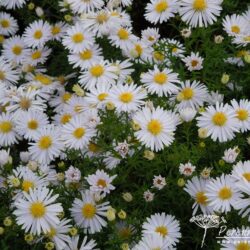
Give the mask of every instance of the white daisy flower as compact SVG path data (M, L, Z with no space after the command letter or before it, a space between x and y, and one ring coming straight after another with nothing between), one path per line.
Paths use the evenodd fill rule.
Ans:
M216 105L217 101L219 103L223 103L224 97L224 95L219 93L218 91L214 92L215 91L210 91L212 92L208 93L207 101L206 102L211 105Z
M90 0L86 1L76 0L67 0L68 3L73 12L78 14L87 13L91 11L93 11L97 9L101 9L103 7L104 3L102 0Z
M180 3L179 12L181 16L182 20L192 27L203 27L203 26L207 27L207 26L212 24L217 20L217 16L219 16L222 9L221 4L222 4L222 0L181 0Z
M116 29L119 28L119 23L117 22L115 17L111 15L110 11L106 10L107 9L102 9L101 11L88 13L87 17L82 22L85 28L93 34L94 34L98 37L103 37L104 35L108 35Z
M3 147L9 146L14 144L17 143L18 136L16 132L16 126L15 117L13 114L6 112L8 113L1 113L0 116L0 146Z
M32 69L32 66L35 66L40 63L40 64L44 64L47 60L49 55L51 54L52 50L45 46L41 47L43 48L39 48L31 49L29 50L26 57L24 59L24 64L31 65L28 67Z
M146 44L150 46L151 46L157 42L160 38L159 29L155 28L148 28L142 31L142 41Z
M100 250L94 247L98 246L97 245L97 244L92 238L89 242L87 236L85 236L80 246L81 247L78 247L79 241L79 235L76 236L71 238L70 242L68 244L64 249L65 250L77 250L75 249L84 250Z
M180 82L178 78L178 74L174 73L171 69L165 68L161 70L156 66L154 66L154 70L150 70L146 73L141 74L141 81L144 85L150 94L155 94L155 93L160 97L164 96L163 95L167 96L170 94L175 93L178 91L179 87L178 85Z
M29 167L18 167L18 168L13 170L13 176L19 179L21 183L20 184L19 191L21 192L21 191L29 193L31 189L34 189L40 187L44 187L48 185L48 183L45 177L46 176L39 176L28 168ZM19 198L21 193L18 193L16 197L14 197L15 200L17 196Z
M87 146L90 141L92 137L96 135L96 130L88 127L86 117L83 115L75 115L69 122L64 125L63 126L61 132L61 139L63 140L64 144L67 148L76 149L82 149Z
M24 111L32 111L30 110L45 111L46 109L46 105L44 100L38 97L38 93L40 92L31 88L26 88L22 86L20 86L17 90L17 91L16 95L10 96L8 99L7 97L5 102L11 103L6 108L7 111L11 112L15 112L16 117L17 116Z
M52 191L45 187L40 187L36 189L30 189L29 193L23 192L24 198L19 198L14 204L16 208L13 213L16 217L16 223L22 227L25 231L31 233L35 235L40 235L42 231L44 233L48 233L51 227L55 227L60 223L58 216L60 212L63 212L63 209L60 203L55 203L55 202L59 195L52 195Z
M171 100L177 100L179 103L176 105L177 109L182 110L180 109L187 108L191 108L195 110L202 106L207 99L208 95L208 91L207 87L203 84L199 82L195 81L192 82L188 80L184 82L181 82L180 87L178 92L171 97Z
M250 162L249 160L247 161L243 161L245 162L239 161L235 166L234 164L232 172L231 174L234 179L240 182L245 181L243 180L250 182Z
M79 83L87 89L89 90L93 87L95 87L100 84L106 85L109 84L114 84L116 79L119 77L114 73L115 71L115 67L111 65L108 61L100 61L92 64L91 65L87 70L83 71L80 77Z
M0 83L2 84L9 85L16 84L18 81L20 76L18 71L11 65L13 64L8 63L2 55L0 58Z
M201 56L200 57L198 51L197 53L191 52L191 55L184 58L182 60L185 64L185 66L189 69L187 70L192 71L201 70L203 67L203 60L204 60Z
M63 111L65 106L72 97L72 93L65 91L64 87L62 90L60 88L57 92L57 94L52 97L49 101L49 105L54 108L54 111L58 113L59 112Z
M175 14L178 10L178 1L176 0L151 0L150 3L147 4L146 8L145 19L154 24L158 23L166 22L169 18L174 17Z
M97 85L96 88L91 88L90 92L88 93L86 93L86 95L85 99L87 103L88 103L90 107L95 107L98 109L103 109L108 101L107 99L109 95L110 90L110 86L108 85Z
M198 122L198 124L197 124L199 128L203 128L207 130L207 135L211 137L213 141L219 140L219 142L224 142L230 140L232 140L235 136L235 132L239 132L239 126L238 121L237 121L235 112L232 107L227 104L222 104L216 103L216 106L211 106L207 107L205 111L200 114L202 115L197 118Z
M83 112L88 109L88 107L87 102L86 102L84 97L76 96L77 95L72 95L72 96L67 102L65 105L64 110L64 112L68 113L72 115L78 115L82 113Z
M136 40L136 36L132 34L132 28L130 27L119 27L119 28L112 32L109 38L111 42L111 44L123 50L130 51L131 47L133 46L133 42L137 41Z
M23 40L20 36L14 36L10 38L5 40L3 44L3 47L2 54L6 61L11 62L18 64L22 63L24 58L27 57L28 51Z
M18 25L16 20L9 14L5 12L0 12L0 34L6 36L14 35L17 31L18 29Z
M242 99L238 103L236 100L232 100L231 103L232 106L235 111L237 120L240 125L240 130L241 132L245 132L249 130L250 130L250 101Z
M207 190L206 194L208 198L209 206L211 206L215 212L216 211L226 213L231 211L232 207L234 208L239 201L239 200L242 196L242 195L239 190L236 186L235 180L229 175L226 175L222 174L221 176L216 178L217 179L212 179L207 183L206 190Z
M230 16L229 15L225 16L225 17L223 20L223 29L226 31L229 36L237 36L245 33L248 29L248 25L249 25L246 19L241 16L234 14Z
M71 243L71 238L67 235L71 227L70 223L69 225L70 220L64 219L62 219L56 227L50 227L49 231L46 233L46 237L50 239L51 241L55 243L56 250L57 249L64 249L68 246L66 245Z
M59 156L61 151L64 147L61 140L60 135L61 137L61 131L59 131L59 128L52 125L48 125L44 127L43 127L37 131L37 132L34 136L34 141L36 142L30 142L29 145L30 145L29 150L32 159L37 161L42 164L48 164L52 161L57 157Z
M26 1L28 0L1 0L1 1L0 5L4 6L7 9L15 9L22 8L25 3L26 5Z
M68 56L68 60L70 64L73 64L73 68L79 67L83 69L89 68L90 66L96 62L104 60L103 59L101 47L100 49L99 46L95 44L93 44L90 48L86 49L83 50L77 53L74 53L70 52Z
M174 216L163 213L157 213L153 215L151 215L148 219L147 217L147 221L143 223L142 227L143 231L143 236L153 235L157 234L167 241L169 245L175 246L178 241L179 243L179 238L181 237L179 221L175 219L175 217Z
M101 170L97 170L95 174L89 175L86 177L85 178L90 186L90 190L93 192L97 193L99 192L104 195L102 196L105 197L107 193L108 194L113 190L116 188L111 184L114 179L115 179L117 175L111 176L108 175L105 171Z
M176 128L175 122L172 116L166 111L159 107L155 108L151 110L146 107L136 113L133 119L139 126L140 130L135 132L135 135L138 140L147 147L148 147L152 150L158 151L163 149L165 146L169 146L174 140L174 132Z
M141 87L133 84L127 85L128 84L124 85L113 86L110 90L109 96L107 97L107 101L108 101L112 102L115 106L118 113L122 112L122 111L126 112L130 112L138 110L144 103L143 98L144 100L147 96L147 92Z
M110 206L109 207L109 202L99 203L97 205L93 195L90 191L86 190L84 194L82 191L82 197L81 199L75 198L73 204L72 208L70 209L71 213L71 215L76 223L80 228L83 228L91 234L102 231L102 227L106 227L107 223L102 217L106 217L106 213Z
M85 30L80 23L76 23L75 25L70 27L67 29L67 33L64 37L62 41L63 45L71 51L75 53L79 53L83 50L91 48L91 46L94 44L94 40L92 34Z
M45 126L49 124L48 118L47 115L40 111L34 110L32 110L28 112L20 112L19 116L16 119L16 130L18 134L28 140L34 140L38 130Z
M47 41L49 41L51 38L51 34L50 29L51 31L51 25L50 27L49 23L42 21L44 20L38 20L40 21L35 21L32 23L25 29L24 34L24 41L27 46L34 48L39 47L43 47Z
M66 33L68 26L65 22L59 21L61 22L54 23L56 24L51 25L51 39L54 40L61 41L61 40L66 34Z
M199 207L203 214L211 214L213 211L211 206L209 206L207 194L206 196L206 188L208 181L208 180L194 176L192 179L187 182L184 189L195 201L192 207L193 209L193 215L194 215L198 212Z
M161 250L167 250L174 249L169 245L168 241L163 238L157 234L154 234L150 235L144 236L140 242L131 249L134 250L150 250L154 249Z

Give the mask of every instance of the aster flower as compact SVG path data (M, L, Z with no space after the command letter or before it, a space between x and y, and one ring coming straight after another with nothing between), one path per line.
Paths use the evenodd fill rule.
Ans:
M51 190L45 187L40 187L36 189L30 189L29 194L25 192L23 193L24 197L17 200L14 204L16 208L13 213L16 217L16 221L18 225L21 225L25 232L29 232L35 235L40 235L42 231L44 233L48 233L51 227L56 227L60 222L58 217L59 213L63 211L63 209L60 203L55 203L55 202L59 195L53 195Z

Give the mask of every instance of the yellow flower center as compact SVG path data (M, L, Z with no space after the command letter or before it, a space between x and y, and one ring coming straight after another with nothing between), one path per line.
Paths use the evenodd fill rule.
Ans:
M165 0L158 2L155 7L156 12L160 13L165 11L168 7L168 5L167 1L163 1Z
M30 209L30 211L33 217L36 218L40 218L44 216L46 211L46 207L42 204L44 203L38 202L33 202L35 203L31 204Z
M16 55L20 55L22 52L22 47L17 45L15 45L14 47L13 45L12 52Z
M29 109L31 105L31 101L27 98L23 97L25 98L21 98L19 104L20 108L24 110L28 110Z
M61 28L58 26L53 26L51 29L51 31L52 35L56 35L60 33L61 32Z
M72 41L75 43L79 43L83 42L84 38L84 35L81 33L77 33L72 36Z
M118 36L121 40L127 40L129 37L129 32L125 29L121 28L121 30L120 28L117 34Z
M243 176L246 180L250 182L250 172L245 172L243 175Z
M91 59L93 54L91 50L86 50L84 51L79 53L81 59L83 60L87 60Z
M156 226L155 232L159 233L160 235L164 237L168 235L168 230L166 226L158 226L157 228Z
M49 238L53 238L57 233L56 229L52 227L51 229L50 227L50 230L47 234L47 235Z
M5 78L5 73L4 72L0 70L0 80L4 80Z
M250 36L245 36L244 39L244 41L249 42L250 42ZM0 42L1 44L1 40L0 38Z
M74 137L78 139L80 139L84 136L85 132L85 129L81 127L76 129L75 129L73 133Z
M193 5L194 10L199 11L204 11L207 7L207 5L206 0L194 0Z
M68 92L67 92L63 94L62 97L63 102L65 103L70 100L71 96L72 95Z
M33 60L35 60L41 58L42 54L41 51L35 51L34 54L33 52L31 56Z
M174 47L173 49L172 47L172 52L175 53L178 51L178 48Z
M235 249L238 250L250 250L250 246L248 242L241 242L237 244Z
M94 205L90 203L86 203L82 208L82 213L83 217L88 218L86 219L91 219L95 216L96 212L96 209Z
M154 53L154 58L159 61L163 61L164 60L164 56L161 52L157 51L155 52Z
M3 35L0 35L0 44L2 44L3 43L5 39Z
M143 52L143 49L141 45L140 44L136 44L135 47L135 49L138 54L139 57Z
M97 184L97 186L101 186L103 188L107 187L107 185L106 180L102 179L98 179Z
M51 78L47 76L40 74L39 74L35 76L35 80L39 81L41 84L46 85L50 85L52 82Z
M24 180L22 184L22 190L26 192L30 191L29 190L29 188L34 188L34 183L30 181L26 180Z
M231 31L234 33L239 34L240 32L240 27L236 25L235 25L231 27Z
M97 65L93 66L90 70L90 74L91 72L92 76L97 77L101 77L99 76L103 75L104 71L104 67L101 65Z
M38 127L38 122L37 121L33 119L34 120L30 120L28 123L28 128L32 130L36 130Z
M9 121L4 121L0 122L0 132L3 133L8 133L12 130L12 126L13 127L11 122Z
M62 124L66 124L67 123L71 120L72 116L71 114L65 114L61 117L60 121Z
M95 153L99 151L99 147L94 143L89 143L88 147L89 151L94 152Z
M215 113L212 119L213 123L218 126L222 126L225 125L226 121L227 123L227 116L222 112L218 112L216 113Z
M158 72L160 73L156 73L154 77L154 81L158 84L162 85L165 84L168 79L167 73L166 75L164 72Z
M196 60L192 60L191 63L192 67L196 67L198 65L198 61Z
M247 55L248 55L248 51L244 50L241 50L237 52L236 57L243 57Z
M223 200L226 200L231 198L232 197L232 193L231 189L225 186L226 187L221 188L219 192L218 193L219 198Z
M10 26L10 21L6 19L2 19L0 22L2 27L5 28L11 27Z
M155 248L151 249L153 250L161 250L161 248L159 247Z
M196 201L198 204L205 205L207 204L207 197L204 192L197 192L196 195Z
M102 24L108 20L108 15L105 13L99 13L101 14L97 15L96 19L99 24Z
M37 40L42 38L43 34L41 30L37 30L37 32L36 30L33 36L35 40L36 38Z
M194 97L194 92L192 88L188 87L186 88L184 88L181 93L184 100L188 100L192 99L193 95Z
M148 123L148 124L147 128L150 133L154 135L156 135L160 134L163 128L162 129L162 125L160 121L155 119L154 119L152 120Z
M119 232L120 237L124 239L128 239L131 235L131 229L129 228L122 228Z
M133 99L133 94L129 92L125 92L121 94L119 98L121 102L128 103L132 101Z
M237 118L242 121L244 121L248 119L249 115L248 111L244 109L239 109L237 112Z
M39 148L43 150L45 150L49 148L50 146L51 148L52 142L52 138L49 136L42 136L39 141L38 144Z
M108 94L106 93L102 93L98 95L98 100L100 101L104 101L108 96Z

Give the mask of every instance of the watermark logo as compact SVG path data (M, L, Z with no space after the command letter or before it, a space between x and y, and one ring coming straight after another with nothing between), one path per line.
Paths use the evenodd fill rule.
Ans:
M190 222L194 223L198 226L204 229L204 232L202 240L201 247L203 247L205 242L205 239L207 234L207 230L211 228L219 228L220 226L220 232L221 230L221 224L225 224L227 222L224 217L222 217L215 215L206 215L200 214L202 215L193 216L190 220Z

